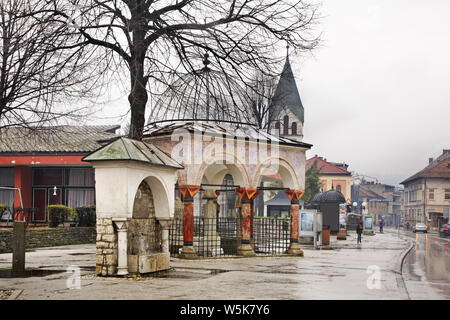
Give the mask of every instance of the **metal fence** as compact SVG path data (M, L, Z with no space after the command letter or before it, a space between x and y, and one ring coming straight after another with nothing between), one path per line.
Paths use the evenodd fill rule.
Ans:
M193 245L198 257L202 258L213 257L236 256L238 247L241 241L241 221L239 218L229 217L209 218L201 217L194 217L194 238ZM282 254L289 248L290 230L290 224L289 219L269 218L256 218L253 222L253 240L251 244L254 248L256 254L261 255L277 255ZM169 232L169 238L170 252L172 256L178 256L181 252L183 245L183 220L179 218L175 218L172 223Z
M200 257L209 257L232 256L237 254L237 247L239 242L238 231L237 218L217 218L194 217L194 239L193 244L197 254ZM173 220L169 232L169 242L171 255L176 256L180 254L183 246L183 220L178 218Z
M254 249L256 254L277 255L285 253L289 247L290 241L290 219L282 218L254 218Z

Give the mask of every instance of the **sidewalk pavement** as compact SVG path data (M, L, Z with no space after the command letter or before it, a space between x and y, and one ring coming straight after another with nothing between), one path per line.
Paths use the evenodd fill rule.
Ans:
M45 276L22 278L1 278L0 283L0 291L13 290L20 293L15 299L189 299L271 299L275 300L284 299L408 299L398 266L410 244L410 240L400 238L392 232L363 237L361 246L356 244L356 234L352 231L346 240L337 240L332 236L331 250L316 250L310 246L303 245L304 257L281 256L271 257L207 259L193 261L171 258L172 271L156 276L150 276L139 278L104 278L95 276L95 245L79 245L37 249L26 254L27 268L34 268L44 270L59 270L60 272ZM76 283L72 273L66 273L67 268L72 265L79 266L81 276L80 289L69 289ZM0 268L11 268L11 254L0 254Z

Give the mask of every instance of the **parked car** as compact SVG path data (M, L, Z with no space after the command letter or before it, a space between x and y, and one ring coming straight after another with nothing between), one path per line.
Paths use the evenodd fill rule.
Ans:
M414 233L419 232L427 233L427 228L426 224L422 223L416 223L416 224L413 230Z
M450 235L450 224L444 224L440 227L439 234L442 237L446 237Z

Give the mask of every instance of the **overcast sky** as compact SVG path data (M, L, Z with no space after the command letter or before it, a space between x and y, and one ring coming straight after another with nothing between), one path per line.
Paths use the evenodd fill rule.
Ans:
M429 157L438 157L444 148L450 149L450 18L450 1L446 0L323 0L320 12L323 17L317 28L323 33L321 47L310 56L292 56L291 60L305 109L304 141L315 145L306 155L311 157L317 154L335 162L347 162L349 170L378 178L383 183L396 184L425 167ZM115 116L126 112L129 107L126 96L110 102L102 115L102 122L117 123Z
M320 26L323 31L323 43L321 48L315 52L313 57L295 59L294 71L305 109L305 121L304 140L315 145L307 156L321 155L331 161L346 161L350 170L376 177L383 183L397 184L427 165L429 156L435 158L441 154L443 149L450 149L450 1L442 0L421 1L409 0L323 0L321 11L324 17Z

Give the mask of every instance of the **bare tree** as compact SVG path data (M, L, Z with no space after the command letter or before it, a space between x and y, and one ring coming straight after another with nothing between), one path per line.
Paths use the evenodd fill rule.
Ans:
M274 53L279 42L288 43L292 48L300 50L310 50L316 46L318 38L312 34L311 29L316 20L316 6L301 0L175 0L52 0L53 14L61 16L61 22L69 19L83 37L85 42L104 49L102 56L115 62L112 69L122 74L125 68L129 84L129 100L131 112L130 137L141 140L145 123L145 109L149 98L148 91L152 94L159 83L170 84L174 75L197 70L205 52L209 52L215 68L248 85L251 81L248 71L257 69L268 75L280 59Z
M80 97L88 97L95 87L95 75L100 73L95 72L91 60L94 56L87 52L87 43L81 43L80 36L70 31L67 25L61 24L45 11L49 8L45 1L31 0L1 0L0 5L0 127L23 126L30 128L36 128L49 122L56 121L62 118L80 115L82 107L66 106L71 102L71 98Z
M275 108L273 104L277 87L277 78L271 75L267 75L261 72L256 72L256 73L250 87L247 90L247 97L250 112L245 116L249 118L248 122L253 121L258 127L258 128L269 132L274 122L278 120L278 116L282 110L283 106Z

